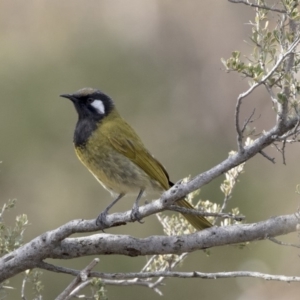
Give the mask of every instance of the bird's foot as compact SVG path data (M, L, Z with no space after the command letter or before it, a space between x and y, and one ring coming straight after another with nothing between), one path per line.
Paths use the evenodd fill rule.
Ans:
M107 212L105 209L104 211L100 213L98 217L96 219L96 226L104 232L105 227L106 228L110 226L109 225L107 221Z
M140 214L138 205L134 205L131 212L131 220L133 221L137 221L142 224L145 222L141 220L142 216L141 218L141 214Z

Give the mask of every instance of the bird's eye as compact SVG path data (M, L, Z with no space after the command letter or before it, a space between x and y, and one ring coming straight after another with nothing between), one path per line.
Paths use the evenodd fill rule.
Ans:
M94 99L92 98L88 98L87 100L87 104L89 104L93 103Z

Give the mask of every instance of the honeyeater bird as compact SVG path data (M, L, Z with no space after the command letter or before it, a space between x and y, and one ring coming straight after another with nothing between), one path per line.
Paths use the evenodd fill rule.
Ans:
M151 190L162 192L168 189L174 185L170 180L167 172L160 162L153 157L145 147L140 138L132 128L119 114L112 99L101 91L97 89L89 88L84 88L72 94L64 94L59 96L70 99L73 103L78 114L78 120L75 129L73 143L74 141L75 151L79 159L102 185L116 197L97 218L96 224L101 227L106 226L106 217L110 208L125 195L131 193L135 193L138 195L132 210L132 216L139 221L138 203L144 192L144 191ZM188 214L182 214L197 230L204 229L213 226L205 217ZM180 199L175 203L183 208L193 209L192 205L184 199Z

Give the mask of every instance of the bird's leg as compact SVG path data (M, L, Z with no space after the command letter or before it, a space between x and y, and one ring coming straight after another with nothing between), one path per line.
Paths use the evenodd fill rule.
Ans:
M107 220L107 216L109 209L117 203L125 194L124 193L120 193L117 198L110 203L99 215L96 220L96 225L101 228L105 228L108 227Z
M139 201L142 196L144 192L144 189L141 189L136 199L131 212L131 218L132 220L136 220L140 223L145 223L141 221L141 219L139 211Z

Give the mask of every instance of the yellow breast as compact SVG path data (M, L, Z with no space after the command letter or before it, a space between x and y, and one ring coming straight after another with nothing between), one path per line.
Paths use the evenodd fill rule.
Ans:
M107 146L107 144L102 140L96 139L92 136L85 147L80 147L74 148L79 159L102 185L105 188L111 192L119 194L122 193L126 194L131 193L135 193L142 189L151 189L161 191L163 190L159 183L151 178L139 167L126 157Z

